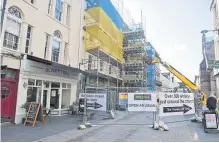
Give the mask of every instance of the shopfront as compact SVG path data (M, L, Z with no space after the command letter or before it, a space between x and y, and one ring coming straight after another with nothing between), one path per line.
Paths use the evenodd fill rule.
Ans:
M27 102L40 102L44 109L45 108L52 109L51 114L57 116L68 114L67 108L76 100L76 95L78 79L80 71L77 69L55 63L39 61L33 60L29 57L30 58L23 59L21 62L20 79L18 89L18 94L17 107L15 121L17 123L21 123L23 117L25 117L25 109L22 108L22 105Z

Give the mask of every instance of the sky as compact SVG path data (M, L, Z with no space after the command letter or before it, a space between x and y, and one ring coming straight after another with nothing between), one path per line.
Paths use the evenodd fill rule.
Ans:
M162 59L174 67L188 78L194 82L195 75L199 75L199 65L203 59L202 55L201 40L201 31L205 29L209 30L213 28L212 19L212 13L210 12L210 8L211 0L124 0L124 8L129 9L131 16L135 22L141 22L141 9L145 20L142 22L146 22L146 36L148 41L150 41ZM166 72L165 68L161 67L162 72ZM208 36L212 36L214 34L210 32Z

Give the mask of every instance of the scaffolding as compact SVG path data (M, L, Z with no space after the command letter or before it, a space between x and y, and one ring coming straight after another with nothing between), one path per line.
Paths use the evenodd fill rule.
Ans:
M86 72L92 73L88 76L87 85L100 89L97 87L118 87L121 83L122 79L121 74L123 59L123 47L122 49L123 41L123 34L121 30L125 24L121 17L112 4L110 0L86 0L87 4L85 11L85 24L84 28L85 32L84 37L84 43L86 52L90 55L84 59L83 59L82 63Z
M124 36L123 43L124 55L125 64L124 62L123 73L123 87L136 87L131 89L133 89L133 90L129 92L142 92L147 91L147 66L145 60L145 58L147 54L145 46L146 42L145 34L143 29L142 24L134 24L128 29L123 32Z

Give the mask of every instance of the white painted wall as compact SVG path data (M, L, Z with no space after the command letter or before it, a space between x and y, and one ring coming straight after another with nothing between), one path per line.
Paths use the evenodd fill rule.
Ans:
M47 60L51 60L52 46L52 42L53 34L55 30L59 30L62 36L61 39L60 60L59 63L64 65L64 49L65 43L68 43L68 53L69 57L67 59L66 65L70 65L72 67L78 67L79 63L84 55L85 52L83 47L83 20L85 1L83 0L63 0L64 4L63 19L61 22L55 19L55 6L56 0L52 0L52 13L48 15L49 0L35 0L35 4L31 4L29 0L7 0L6 10L5 15L3 27L3 33L8 25L6 21L8 14L8 8L12 6L16 7L21 11L22 15L22 21L21 28L20 41L18 51L14 51L3 47L3 42L0 43L0 47L2 52L15 54L17 56L25 52L26 37L27 33L27 28L29 24L33 27L30 50L29 51L29 55L32 51L34 57L35 56L44 59L44 54L46 39L46 33L50 35L49 51L49 55ZM71 103L76 100L77 81L70 79L54 76L42 74L30 73L21 71L20 74L18 86L16 113L15 123L20 123L23 116L25 116L25 110L20 107L26 102L27 94L27 90L24 85L28 80L28 78L36 78L44 80L55 81L62 82L71 83L71 97L69 102ZM6 64L11 68L20 69L20 60L7 56L2 56L2 64ZM66 25L66 17L67 13L66 9L67 5L70 5L70 25ZM1 41L3 41L4 34L1 34Z
M83 51L83 39L82 41L83 31L82 29L83 25L83 18L84 8L83 10L84 4L84 0L64 0L64 4L63 21L59 21L55 19L55 6L56 0L53 0L52 11L51 15L47 14L48 8L49 0L35 0L35 4L31 4L28 0L7 0L6 10L6 14L4 20L3 32L7 26L6 20L8 13L7 9L12 6L16 6L21 10L22 14L21 39L18 52L24 53L25 51L26 36L28 24L33 27L31 43L31 49L29 53L33 52L33 56L39 57L40 58L44 58L44 54L46 38L46 33L51 35L50 39L50 47L49 58L46 60L51 60L52 40L53 32L58 29L62 35L62 41L60 53L61 58L59 63L63 64L64 54L64 48L65 44L63 43L68 43L68 47L69 53L68 63L73 67L78 67L78 63L82 57ZM70 26L66 25L66 9L67 5L71 5L70 20ZM1 48L8 52L17 53L8 49L3 47L2 41L1 43ZM4 34L1 35L1 40L3 40Z
M176 87L179 87L179 84L175 81L172 82L171 78L169 79L164 76L161 74L160 75L160 80L162 83L162 87L161 87L163 92L164 91L172 90ZM169 77L173 77L173 75L172 75Z

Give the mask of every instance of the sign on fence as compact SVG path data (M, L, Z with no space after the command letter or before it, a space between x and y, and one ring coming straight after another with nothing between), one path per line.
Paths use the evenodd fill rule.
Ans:
M160 93L159 98L160 105L159 108L159 115L162 116L167 116L180 115L193 114L195 113L194 102L194 94L192 93Z
M106 107L107 95L105 94L89 93L80 93L79 95L79 99L84 98L85 98L86 95L87 103L87 109L94 110L106 111L107 109L106 110L107 105Z
M152 93L128 93L128 111L156 111L157 102L156 101L156 94Z
M119 93L119 105L127 105L128 103L128 93Z

